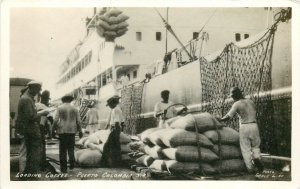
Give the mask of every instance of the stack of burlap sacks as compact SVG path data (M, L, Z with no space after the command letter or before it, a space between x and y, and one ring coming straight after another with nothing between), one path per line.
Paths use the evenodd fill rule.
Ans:
M119 37L125 34L128 30L128 23L125 21L130 18L129 17L123 14L122 11L119 10L114 8L111 8L111 9L103 13L103 15L100 15L96 25L98 35L105 38L107 42L108 41L112 41L117 37Z
M79 146L84 149L79 150L75 152L75 160L77 164L81 167L99 167L101 158L102 156L104 146L107 141L108 138L111 131L109 130L100 130L86 137L81 138L77 143L76 141L76 145ZM128 152L129 154L132 150L130 148L131 141L130 136L127 135L121 132L120 137L122 160L125 161L129 159Z
M201 113L196 115L188 114L183 117L177 117L171 120L169 124L171 128L162 129L160 128L152 128L145 131L141 134L141 140L146 144L144 148L145 153L146 154L136 160L140 164L142 164L152 169L160 171L168 171L171 173L178 173L193 172L205 175L209 175L221 173L235 173L245 171L245 166L239 146L239 133L236 131L228 127L223 127L210 113Z

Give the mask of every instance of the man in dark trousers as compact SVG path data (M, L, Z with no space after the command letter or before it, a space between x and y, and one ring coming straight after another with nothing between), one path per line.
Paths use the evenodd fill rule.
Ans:
M118 167L122 166L121 163L122 160L121 155L120 137L120 133L122 129L123 126L124 128L124 120L121 108L119 106L119 101L120 97L116 95L114 95L114 96L108 99L107 102L107 106L109 106L111 110L106 129L110 129L111 131L107 141L104 146L102 159L101 160L100 165L103 167Z
M83 134L82 135L81 125L81 121L80 117L79 112L71 103L74 99L71 95L67 95L61 98L63 103L62 105L58 107L54 120L54 127L57 132L59 136L59 155L61 171L62 173L66 173L67 171L67 152L69 157L70 169L74 169L75 160L74 153L75 139L75 135L78 130L79 134L80 139L81 138Z
M256 118L256 111L254 102L252 100L244 98L241 90L237 87L233 87L230 91L230 95L233 99L235 101L230 110L223 118L217 118L221 121L226 121L232 118L236 114L238 115L240 124L239 128L240 138L240 146L246 167L247 167L249 173L255 173L256 171L252 163L252 159L255 166L259 172L263 172L263 164L261 163L260 150L260 144L261 140L260 138L259 131Z
M16 132L21 135L24 136L24 140L25 144L24 146L26 150L26 163L25 168L23 172L25 174L37 174L40 170L41 151L42 145L41 133L38 121L40 116L49 114L47 110L37 112L34 97L40 93L41 89L42 83L37 81L31 81L27 84L27 88L23 90L18 106L18 115L16 123Z

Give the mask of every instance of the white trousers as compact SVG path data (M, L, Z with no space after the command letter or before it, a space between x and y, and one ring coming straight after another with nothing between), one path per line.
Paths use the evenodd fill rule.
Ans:
M253 167L252 158L259 159L260 159L260 145L261 141L259 133L258 125L255 123L249 123L247 124L240 124L240 131L239 129L240 135L240 146L244 161L246 166L248 170L253 170Z
M25 139L23 137L21 140L21 145L19 151L19 171L21 174L24 170L26 165L26 160L27 152L25 143Z

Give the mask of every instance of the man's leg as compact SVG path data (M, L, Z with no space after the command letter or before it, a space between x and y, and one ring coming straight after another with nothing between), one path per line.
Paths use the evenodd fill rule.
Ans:
M60 134L59 137L59 142L60 140L59 147L59 154L60 162L61 172L66 173L67 171L67 153L66 138L65 134Z
M25 140L26 147L27 153L26 162L26 166L24 172L25 173L33 173L31 174L37 173L40 171L41 149L41 139L39 138L26 137Z
M41 170L44 171L45 171L46 167L46 148L45 133L45 128L42 128L45 126L40 125L41 133L41 140L42 144L41 149Z
M26 158L27 154L25 140L23 137L21 140L21 144L19 152L19 171L21 174L24 170L26 165Z
M68 134L68 139L67 143L68 147L67 146L68 152L70 166L70 169L73 169L74 168L75 160L74 152L75 140L75 134Z
M240 146L243 158L248 171L248 172L252 173L254 170L253 171L252 156L251 147L251 143L248 137L248 130L247 126L245 126L241 125L240 130Z
M260 145L261 141L257 124L252 124L251 127L250 138L253 156L254 160L253 158L254 163L258 170L258 171L262 172L264 168L262 163L261 160Z

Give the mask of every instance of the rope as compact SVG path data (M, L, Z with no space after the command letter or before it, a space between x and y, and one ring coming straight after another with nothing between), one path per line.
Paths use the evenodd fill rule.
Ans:
M207 176L206 175L202 167L201 161L202 159L201 148L200 143L199 132L197 123L195 118L193 117L195 116L192 116L194 120L194 124L196 137L197 145L198 156L199 160L198 163L199 169L203 176Z

